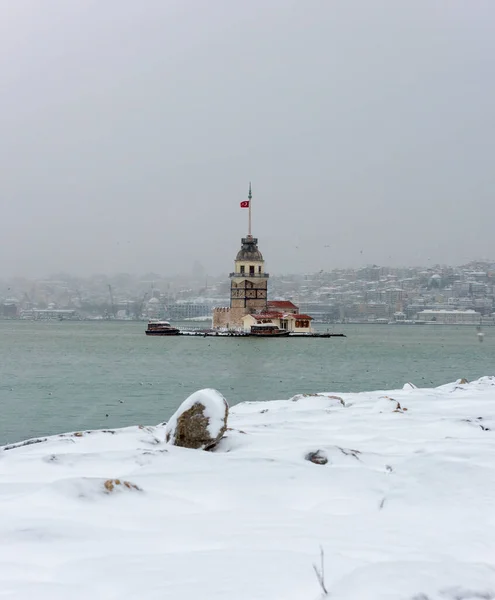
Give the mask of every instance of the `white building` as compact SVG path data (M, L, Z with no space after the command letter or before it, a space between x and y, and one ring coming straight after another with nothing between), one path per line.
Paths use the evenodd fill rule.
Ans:
M246 332L250 331L252 326L257 325L263 325L270 324L283 330L287 330L294 333L312 333L312 327L311 325L312 317L306 314L271 312L256 314L248 314L242 318L243 328Z
M473 310L443 310L445 309L438 310L433 309L429 310L424 310L417 313L417 320L427 323L450 324L470 324L475 325L480 324L481 314Z

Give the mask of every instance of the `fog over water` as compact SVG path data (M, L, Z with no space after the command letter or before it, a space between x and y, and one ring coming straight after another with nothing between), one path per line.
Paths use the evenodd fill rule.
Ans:
M475 258L493 256L495 122L495 80L493 76L495 4L490 0L404 0L313 0L253 0L249 2L173 0L107 0L18 0L0 3L0 195L1 277L17 274L36 277L63 270L84 276L96 272L188 272L198 257L209 274L227 271L247 229L247 211L238 207L247 194L248 181L253 183L253 227L270 272L296 272L375 263L384 265L446 263L459 264Z

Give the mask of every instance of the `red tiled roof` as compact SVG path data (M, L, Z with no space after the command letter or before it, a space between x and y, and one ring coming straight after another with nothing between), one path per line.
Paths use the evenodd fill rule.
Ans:
M276 319L284 317L281 313L271 312L267 313L261 314L254 314L250 316L254 317L256 320L271 319Z
M312 320L314 319L310 316L305 314L290 314L284 316L292 318L299 320Z
M299 308L290 301L268 301L268 303L267 303L269 307L284 308L286 308L284 309L291 308L295 309Z

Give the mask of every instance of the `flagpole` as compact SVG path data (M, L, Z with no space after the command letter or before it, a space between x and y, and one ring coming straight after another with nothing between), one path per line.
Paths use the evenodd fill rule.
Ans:
M251 181L249 184L249 190L248 199L249 203L248 208L249 211L248 216L248 237L251 237L251 210L252 198L251 185Z

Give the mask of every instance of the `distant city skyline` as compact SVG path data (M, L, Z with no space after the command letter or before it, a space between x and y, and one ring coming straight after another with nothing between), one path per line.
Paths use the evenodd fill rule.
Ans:
M269 301L289 300L305 315L322 322L343 322L387 324L431 321L436 324L495 325L495 262L475 263L459 266L410 267L396 268L372 265L357 269L339 269L301 274L272 274L268 279L268 288L264 295ZM165 277L151 273L139 277L124 274L108 277L101 275L84 279L61 274L42 280L15 279L10 282L0 281L0 319L47 320L113 319L130 320L152 318L177 320L188 319L210 320L214 314L213 326L222 326L221 321L233 325L230 312L240 294L232 295L231 276L203 277L201 264L197 260L191 273L180 277ZM257 299L253 312L264 309Z

